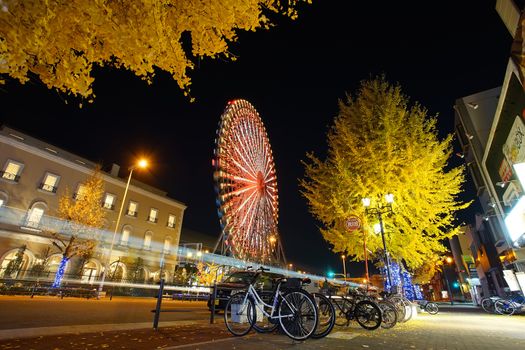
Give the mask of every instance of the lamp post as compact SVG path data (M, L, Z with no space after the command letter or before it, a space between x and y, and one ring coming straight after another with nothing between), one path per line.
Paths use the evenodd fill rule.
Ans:
M450 304L453 305L453 297L449 280L447 276L446 270L444 267L443 272L447 286L447 288L449 296ZM448 265L452 264L453 260L449 255L445 260ZM445 266L447 266L446 264Z
M343 268L344 278L346 282L347 275L346 270L346 257L347 256L343 255L340 257L342 258Z
M362 203L365 208L366 214L372 215L376 215L379 221L379 225L384 251L384 258L387 274L388 282L392 290L392 282L389 263L388 254L385 237L382 216L384 214L393 213L392 206L393 201L394 203L394 195L389 193L385 195L386 204L382 204L380 200L375 208L370 208L371 203L371 199L367 197L362 199Z
M118 230L127 194L132 176L134 169L138 167L143 169L147 168L148 164L147 160L141 158L137 163L137 164L130 167L129 170L130 170L127 182L121 204L114 231L110 247L106 261L106 268L108 271L104 271L99 287L98 292L99 296L102 291L105 279L110 267L109 265L114 245L115 240Z

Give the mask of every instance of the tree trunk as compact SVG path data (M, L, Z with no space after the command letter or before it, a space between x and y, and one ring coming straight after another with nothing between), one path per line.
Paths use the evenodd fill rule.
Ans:
M64 254L60 262L58 269L56 273L54 282L53 283L52 288L59 288L61 285L62 280L69 260Z

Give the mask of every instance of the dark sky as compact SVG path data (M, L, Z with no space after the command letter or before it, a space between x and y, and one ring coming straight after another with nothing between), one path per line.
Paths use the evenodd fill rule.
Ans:
M502 85L510 50L511 37L495 10L495 0L450 0L437 2L413 1L326 1L314 0L314 4L302 7L298 21L280 19L272 30L240 34L239 41L229 50L240 57L236 62L208 59L202 60L191 75L193 79L192 95L197 101L191 104L167 74L159 73L151 87L125 70L100 69L95 72L95 103L78 109L79 101L50 90L35 80L23 86L11 81L0 90L1 122L85 157L108 165L114 161L127 167L138 154L146 153L155 161L149 174L136 174L139 179L169 192L170 196L188 205L183 226L217 236L220 232L215 206L211 163L216 126L228 100L235 98L245 98L257 108L265 124L273 150L277 170L280 201L280 229L288 261L314 272L342 270L340 257L332 254L318 231L317 224L308 212L305 200L299 194L298 179L304 175L301 161L309 150L321 154L326 151L326 129L337 113L337 101L348 91L355 91L361 80L384 73L389 81L400 83L408 95L428 108L432 114L439 113L439 125L442 136L453 131L453 105L456 98ZM349 265L352 275L363 273L363 262ZM473 198L472 186L468 183L465 198ZM459 214L466 222L472 213Z

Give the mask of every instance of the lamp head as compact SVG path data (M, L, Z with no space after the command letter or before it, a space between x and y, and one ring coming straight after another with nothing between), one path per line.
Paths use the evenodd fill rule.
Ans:
M144 169L148 167L148 161L145 159L143 158L139 160L137 164L138 167Z
M366 197L362 199L362 203L365 208L368 208L369 207L371 203L371 199L368 197Z
M452 264L453 260L449 255L447 258L446 256L446 262L450 264L451 262Z
M387 203L392 204L394 201L394 195L391 193L385 195L385 199Z

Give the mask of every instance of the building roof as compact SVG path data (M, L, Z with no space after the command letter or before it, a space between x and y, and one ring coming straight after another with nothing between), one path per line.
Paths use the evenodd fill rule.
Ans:
M91 170L95 169L99 164L67 151L54 145L50 144L4 125L0 125L0 135L47 153L55 157L58 157L75 165ZM137 180L131 179L131 185L132 185L146 191L168 199L185 207L185 204L172 198L167 195L167 192L149 185ZM127 180L119 177L118 176L118 171L117 174L101 170L104 175L112 178L121 182L124 186Z

